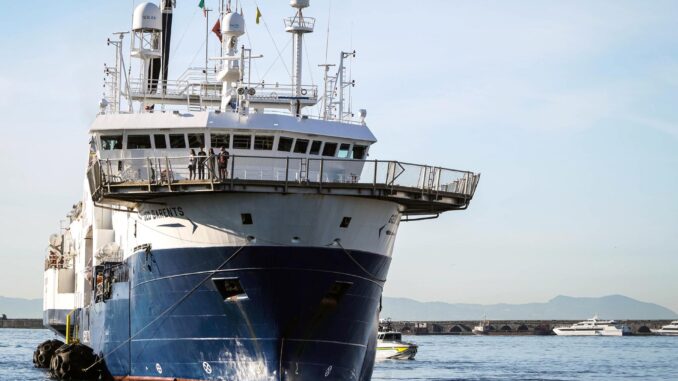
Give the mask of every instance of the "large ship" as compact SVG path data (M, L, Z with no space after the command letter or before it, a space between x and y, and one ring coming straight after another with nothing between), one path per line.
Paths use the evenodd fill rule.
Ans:
M143 3L134 8L131 32L114 34L107 42L115 51L115 64L106 66L106 94L89 132L88 156L82 197L68 214L68 226L50 238L44 273L44 324L65 338L65 347L49 342L36 351L36 365L49 365L56 378L79 377L93 370L117 380L370 380L374 363L381 296L400 222L437 218L442 212L467 209L478 184L479 174L435 166L367 158L375 137L366 124L366 110L353 111L347 93L354 84L345 68L356 52L341 52L337 65L325 65L324 89L302 83L303 40L314 30L315 20L305 14L310 0L290 0L295 13L283 22L294 43L290 83L250 82L252 61L260 57L240 42L246 30L242 10L222 3L215 32L221 40L221 55L207 59L205 67L189 69L174 81L168 78L174 0L164 0L159 4ZM122 46L127 34L131 40L128 56Z

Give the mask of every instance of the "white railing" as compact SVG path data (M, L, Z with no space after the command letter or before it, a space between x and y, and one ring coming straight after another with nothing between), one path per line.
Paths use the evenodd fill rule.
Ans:
M243 83L238 85L239 88L246 93L249 94L249 98L253 100L282 100L302 98L314 99L318 99L318 86L312 85L313 86L302 85L299 94L297 94L294 85L275 83L262 83ZM253 93L247 92L251 89L253 89Z
M286 29L299 28L310 30L314 29L315 22L315 18L310 17L306 17L300 18L296 16L292 16L294 17L289 17L284 19L285 27Z
M141 185L148 186L149 192L153 186L162 185L205 183L211 184L250 181L261 181L281 183L287 187L288 183L309 184L320 186L336 184L349 185L366 185L390 188L409 188L431 193L445 193L473 197L480 176L471 172L395 161L284 157L242 156L230 156L226 165L219 166L217 155L195 158L195 167L191 168L191 157L154 157L113 160L99 160L90 169L90 184L93 189L108 189L112 186Z

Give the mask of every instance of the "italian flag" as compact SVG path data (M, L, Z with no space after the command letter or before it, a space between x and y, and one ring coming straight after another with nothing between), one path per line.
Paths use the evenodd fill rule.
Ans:
M205 17L207 17L207 13L205 5L205 0L200 0L199 4L198 5L203 11L204 18Z

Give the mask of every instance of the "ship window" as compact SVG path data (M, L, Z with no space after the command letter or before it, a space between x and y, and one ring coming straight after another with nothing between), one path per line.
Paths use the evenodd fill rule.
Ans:
M340 158L349 158L350 150L349 152L350 146L350 144L349 144L344 143L340 145L338 156Z
M294 153L300 153L304 154L308 151L309 140L303 139L297 139L294 148Z
M367 147L365 146L358 145L354 145L353 148L352 152L352 156L351 158L359 160L361 160L365 158Z
M253 223L252 215L249 213L242 213L241 216L241 220L243 225L252 225Z
M116 135L114 136L101 136L100 140L101 140L102 149L105 150L117 150L122 149L122 135Z
M285 137L281 137L279 138L278 147L278 151L286 152L290 152L292 148L293 140L292 138Z
M167 148L166 136L163 134L157 134L152 136L154 136L155 149L163 149Z
M233 148L236 149L250 149L251 147L251 136L249 135L234 135L233 140Z
M219 149L220 148L229 148L230 140L230 135L228 134L211 134L211 147Z
M337 143L325 143L322 154L322 156L326 156L331 157L335 156L335 155L337 148Z
M169 137L170 143L170 147L173 149L187 148L186 147L185 137L184 134L170 134Z
M341 228L346 228L348 227L350 223L352 218L350 217L343 217L343 218L340 225Z
M205 146L204 138L204 134L188 134L189 149L190 148L204 148Z
M273 148L274 137L272 136L255 136L254 143L254 149L257 150L272 150Z
M309 154L314 155L318 155L320 152L320 150L322 142L320 141L313 141L311 145L311 148Z
M151 141L149 135L128 135L127 140L127 149L151 149Z

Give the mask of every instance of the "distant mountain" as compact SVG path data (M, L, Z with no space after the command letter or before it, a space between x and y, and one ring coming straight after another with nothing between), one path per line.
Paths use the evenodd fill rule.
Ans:
M420 302L413 299L384 297L381 318L389 317L394 320L426 320L430 321L459 320L478 320L486 316L491 320L583 320L591 317L595 314L604 319L673 319L678 318L676 312L656 304L642 302L620 295L612 295L601 297L578 297L558 296L545 303L479 305L481 304L452 304L440 302Z
M5 314L9 318L42 318L42 299L28 299L12 298L0 296L0 315Z

